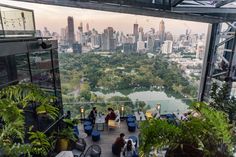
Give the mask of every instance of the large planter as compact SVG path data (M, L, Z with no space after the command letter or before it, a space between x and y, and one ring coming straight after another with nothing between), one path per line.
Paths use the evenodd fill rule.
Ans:
M57 151L59 152L68 150L69 144L69 139L63 139L65 138L61 139L58 139L57 144Z

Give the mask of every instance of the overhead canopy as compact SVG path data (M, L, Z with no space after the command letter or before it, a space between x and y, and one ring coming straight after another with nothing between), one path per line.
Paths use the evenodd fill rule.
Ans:
M203 22L211 23L230 22L235 21L236 17L236 0L17 0L21 1L37 3L64 6L82 8L98 10L117 12L133 14L150 16L171 18Z

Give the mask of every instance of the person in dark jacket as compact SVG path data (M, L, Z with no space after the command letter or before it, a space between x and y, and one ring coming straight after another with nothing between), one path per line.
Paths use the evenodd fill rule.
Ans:
M106 123L108 123L109 120L115 120L116 118L116 114L115 114L113 109L112 108L108 108L108 112L109 112L105 118Z
M90 113L88 117L91 121L94 125L95 124L96 116L97 116L97 112L96 107L93 107L93 108Z
M118 136L115 142L112 146L112 150L113 154L118 155L116 156L120 156L122 149L123 148L125 144L125 139L124 141L125 134L123 133L121 133L119 137Z

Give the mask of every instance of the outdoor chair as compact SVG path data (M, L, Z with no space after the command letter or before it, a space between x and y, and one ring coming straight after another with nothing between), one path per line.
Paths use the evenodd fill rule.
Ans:
M120 114L119 110L117 110L115 111L116 117L115 121L117 126L118 127L120 128L120 120L121 122Z
M86 147L87 145L85 140L81 138L80 138L75 142L73 142L72 148L72 152L74 156L78 157L82 157L84 154L85 149L86 151Z
M85 157L100 157L101 155L101 147L98 145L91 145L87 150L84 156Z
M108 120L108 129L109 131L112 127L112 129L119 127L117 128L120 128L120 114L118 110L115 111L116 117L116 119L114 120Z

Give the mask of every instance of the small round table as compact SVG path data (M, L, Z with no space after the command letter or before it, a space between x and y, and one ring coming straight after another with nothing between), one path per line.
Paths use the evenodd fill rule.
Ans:
M79 135L79 138L83 138L83 139L87 137L87 134L83 132L82 131Z

